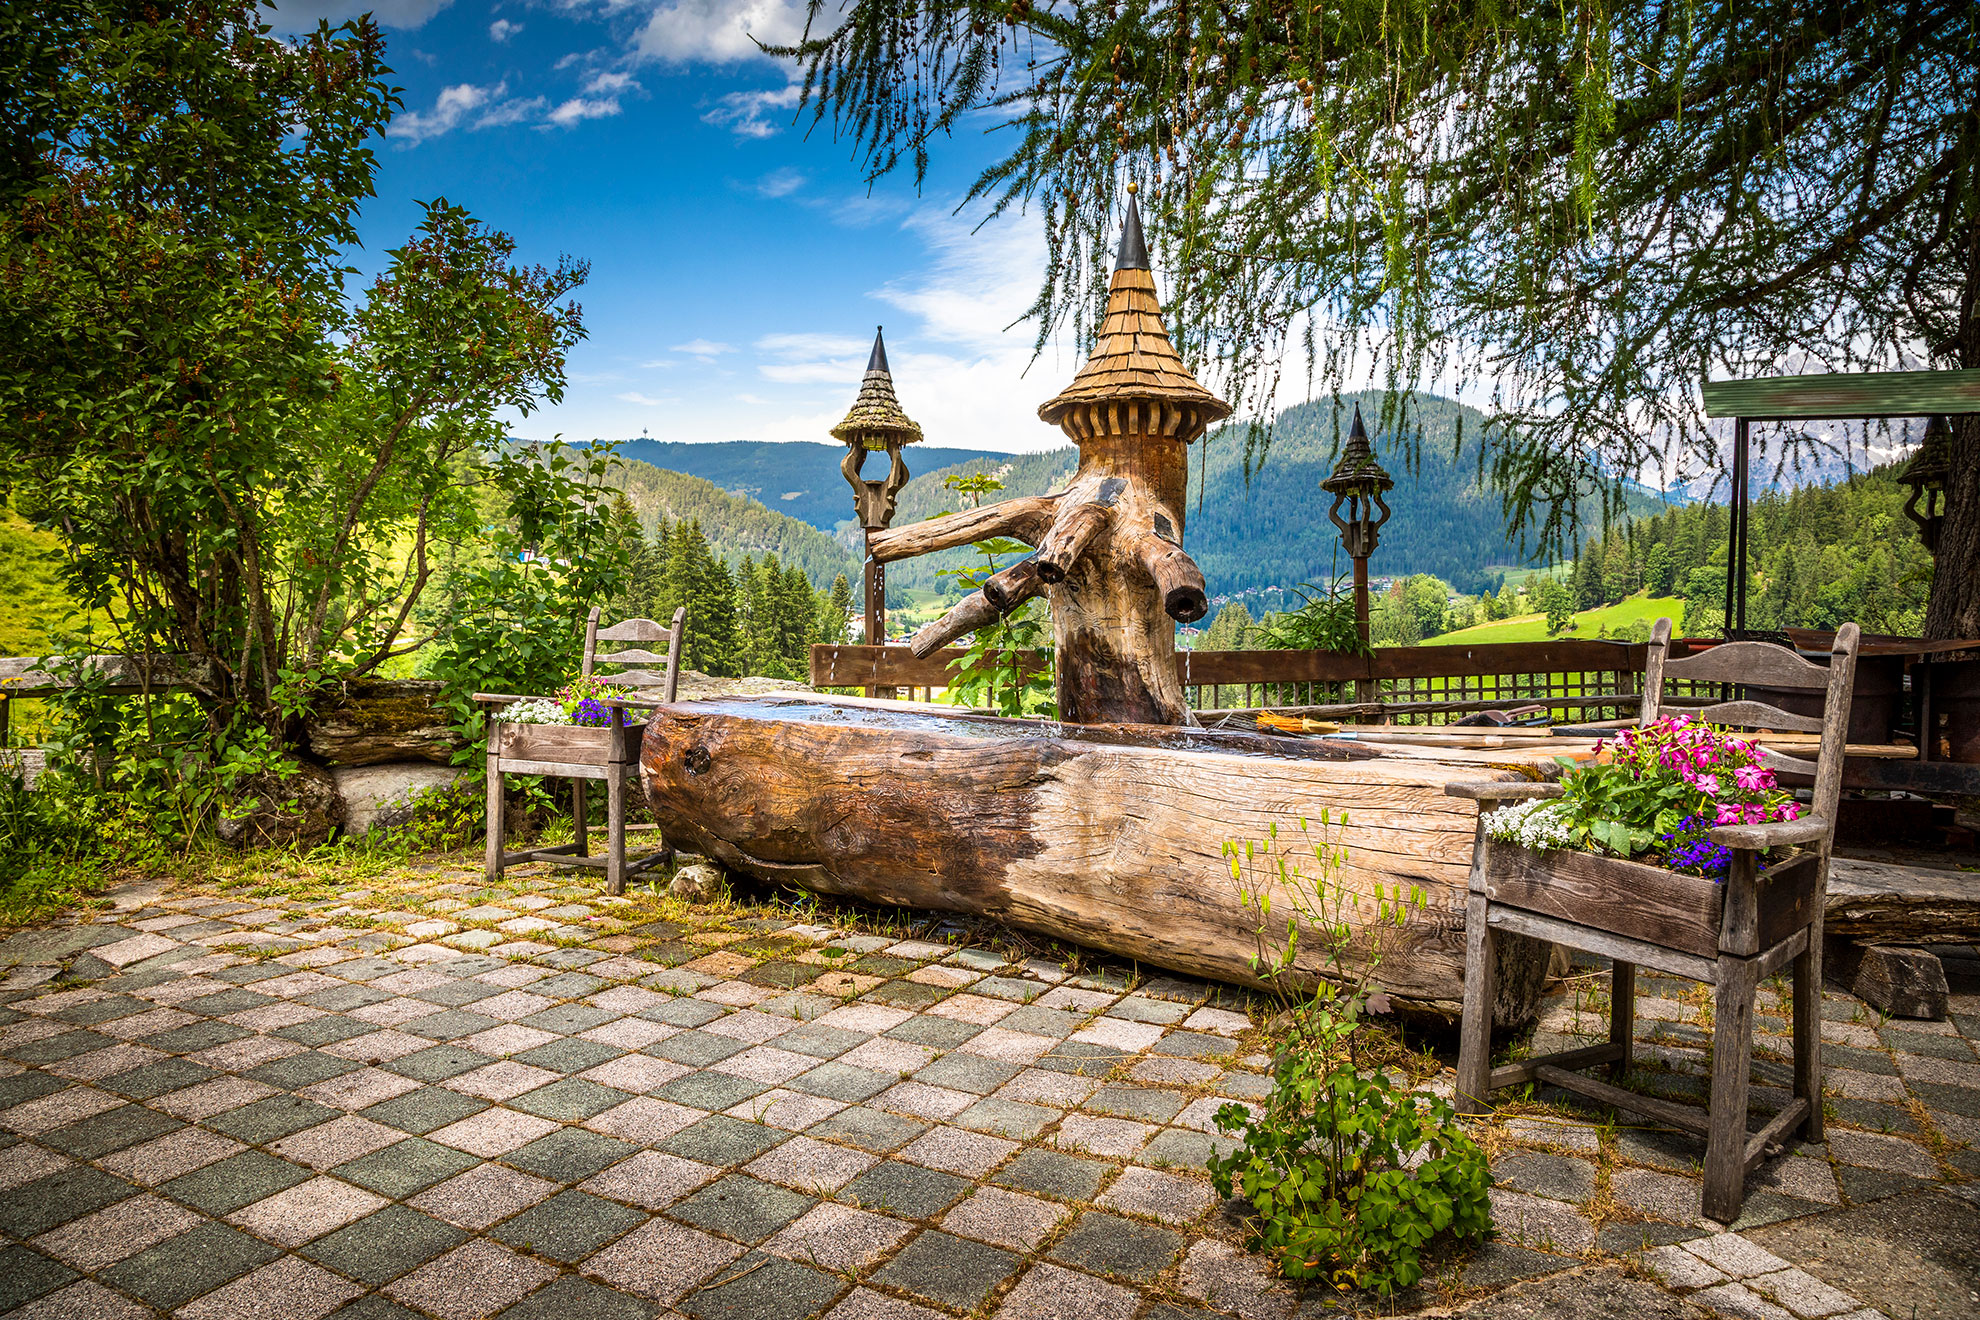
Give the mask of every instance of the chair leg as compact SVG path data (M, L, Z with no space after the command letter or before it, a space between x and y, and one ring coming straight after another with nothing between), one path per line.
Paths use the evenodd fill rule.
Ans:
M1611 1080L1620 1083L1629 1070L1633 1048L1635 981L1635 964L1617 961L1612 964L1610 1043L1620 1046L1622 1052L1619 1058L1608 1066Z
M1709 1104L1709 1136L1704 1168L1703 1210L1706 1215L1725 1224L1736 1220L1743 1201L1754 1000L1757 983L1757 963L1752 959L1722 955L1718 960L1713 1031L1713 1073Z
M499 754L492 750L487 757L485 878L491 883L501 880L505 845L505 813L503 775L499 768Z
M1495 985L1495 940L1487 921L1489 903L1482 891L1469 894L1466 911L1466 957L1459 1060L1456 1087L1456 1107L1461 1114L1478 1115L1488 1112L1491 1028Z
M1823 948L1820 925L1809 928L1809 948L1792 963L1794 1079L1794 1094L1808 1102L1808 1114L1802 1125L1803 1139L1814 1144L1824 1141L1820 1014L1823 975L1822 962Z
M607 840L607 888L611 895L620 895L624 893L626 878L625 803L625 777L616 771L609 775L606 781L608 799Z
M576 778L573 782L573 814L575 855L582 857L590 855L588 849L588 829L586 803L586 780Z

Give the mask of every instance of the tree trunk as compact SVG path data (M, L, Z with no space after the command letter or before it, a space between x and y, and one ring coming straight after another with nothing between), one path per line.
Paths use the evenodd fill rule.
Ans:
M1255 985L1258 913L1242 905L1222 850L1225 840L1261 842L1273 826L1297 863L1296 817L1314 822L1311 838L1346 847L1337 882L1364 899L1346 915L1354 930L1350 962L1364 957L1378 932L1384 943L1377 979L1392 994L1455 1012L1463 983L1465 904L1476 804L1444 795L1446 781L1507 777L1515 772L1261 735L1057 723L901 709L840 699L684 702L658 709L643 734L641 777L656 818L669 841L768 880L882 904L980 914L1183 973ZM1547 946L1509 936L1501 940L1499 1021L1530 1019L1547 959ZM1422 889L1426 906L1405 931L1378 931L1372 894L1377 886ZM1302 940L1301 970L1318 972L1308 931ZM1323 811L1347 821L1324 836L1318 821ZM1290 908L1276 896L1273 920Z
M1934 576L1923 632L1928 639L1980 638L1980 415L1966 414L1951 417L1950 471L1944 496L1945 508L1936 551Z

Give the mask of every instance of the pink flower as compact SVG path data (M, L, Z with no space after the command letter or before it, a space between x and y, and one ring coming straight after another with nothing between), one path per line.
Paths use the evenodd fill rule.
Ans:
M1740 823L1740 809L1736 806L1729 804L1722 804L1717 807L1715 825L1722 826Z
M1703 793L1708 797L1715 798L1719 796L1721 789L1718 777L1711 775L1699 775L1691 778L1691 782Z
M1765 768L1750 765L1737 768L1734 773L1736 781L1740 788L1753 791L1760 791L1770 787L1771 774Z

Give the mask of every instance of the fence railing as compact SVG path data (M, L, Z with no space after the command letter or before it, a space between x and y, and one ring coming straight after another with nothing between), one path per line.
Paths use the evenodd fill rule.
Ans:
M1557 718L1581 720L1619 719L1639 707L1646 646L1622 641L1563 640L1546 642L1379 648L1366 658L1334 652L1275 650L1178 652L1177 673L1191 707L1200 710L1263 708L1300 711L1318 717L1442 723L1475 711L1527 704L1543 705ZM911 699L949 685L961 648L948 648L920 660L902 646L819 645L812 648L810 680L814 686L892 689ZM1034 670L1046 668L1042 653L1027 657Z

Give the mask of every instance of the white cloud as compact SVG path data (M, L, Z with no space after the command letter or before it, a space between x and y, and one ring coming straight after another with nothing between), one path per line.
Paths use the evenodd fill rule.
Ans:
M547 125L568 128L586 120L614 116L622 112L618 98L596 99L577 97L565 101L550 112L546 118Z
M439 95L432 110L404 112L394 117L387 129L387 136L403 140L407 146L450 132L467 116L499 99L506 92L506 83L499 83L491 87L481 87L470 84L459 84L444 88Z
M791 167L784 167L763 176L754 186L754 191L761 196L773 199L789 196L802 188L807 181L807 176Z
M795 83L779 89L738 91L724 94L702 117L704 122L727 129L744 138L766 138L778 134L789 120L788 112L797 107L800 89Z
M713 362L718 356L736 351L733 345L704 338L697 338L687 342L671 346L669 351L688 355L705 362Z
M582 88L587 94L595 96L607 95L616 96L627 92L640 90L639 85L630 74L623 72L597 72L590 76Z
M488 29L488 34L491 40L499 44L505 44L514 36L523 30L522 24L512 22L506 19L498 19L491 23Z
M263 5L270 22L280 32L297 32L314 28L320 20L336 24L369 12L384 28L417 29L450 4L452 0L282 0L282 3Z
M545 97L537 96L528 98L514 98L491 106L476 119L472 127L477 130L499 127L534 119L541 115L548 103Z
M613 396L619 400L644 407L660 407L673 405L679 401L671 398L657 398L638 392L624 392Z
M806 6L802 0L668 0L655 9L632 43L636 58L675 64L698 63L728 64L751 59L766 59L757 43L790 44L803 33Z

